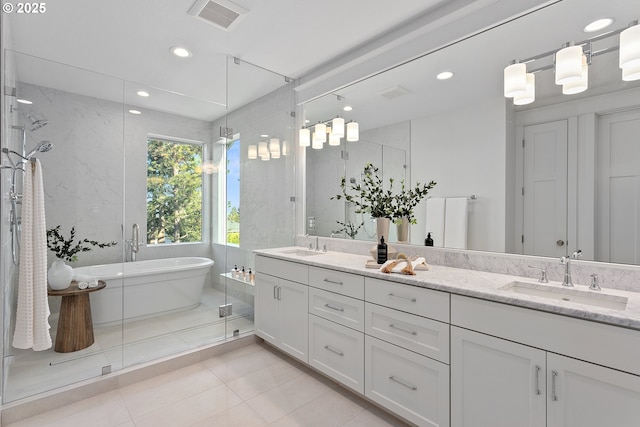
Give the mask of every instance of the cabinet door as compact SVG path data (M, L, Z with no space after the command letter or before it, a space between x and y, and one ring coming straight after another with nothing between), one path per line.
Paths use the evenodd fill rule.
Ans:
M279 302L277 298L278 292L278 279L272 276L258 273L256 276L255 287L255 333L259 336L272 344L277 345L279 340L279 334L280 324L278 308Z
M546 426L545 371L545 352L541 350L452 326L451 331L451 414L452 426L483 427Z
M295 357L305 362L308 362L308 286L282 279L280 279L278 293L279 303L281 335L280 336L280 348Z
M548 353L547 357L548 399L547 410L549 427L600 427L604 426L619 427L636 427L640 425L640 377L559 355Z

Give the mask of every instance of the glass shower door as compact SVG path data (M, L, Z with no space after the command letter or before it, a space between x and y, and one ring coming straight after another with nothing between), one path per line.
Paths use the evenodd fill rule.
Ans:
M15 97L9 97L11 105L6 117L15 131L10 139L2 141L4 146L25 157L35 156L41 164L44 196L46 230L50 230L53 246L71 244L64 249L47 250L49 267L58 255L74 268L108 263L122 268L122 232L121 227L124 209L123 127L122 80L14 52L7 52L12 58L5 72L14 77ZM116 308L108 325L95 320L90 313L103 311L100 300L110 293L110 299L122 300L122 292L109 280L105 288L92 286L102 277L88 275L79 279L87 284L87 289L79 289L76 281L67 289L49 293L47 300L51 314L48 319L53 347L42 351L12 347L16 317L25 315L23 306L17 304L19 290L22 285L19 277L20 263L30 262L24 258L10 265L12 276L4 281L3 402L7 403L98 376L121 367L122 319ZM19 182L30 169L25 161L27 172L19 171ZM28 231L22 229L14 239L18 239ZM24 206L19 206L18 217L23 215ZM18 189L22 194L24 190L19 184Z

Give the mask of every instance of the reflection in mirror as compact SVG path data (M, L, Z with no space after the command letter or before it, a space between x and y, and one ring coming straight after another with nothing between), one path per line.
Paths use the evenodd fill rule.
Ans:
M375 221L368 214L356 213L354 205L330 199L336 195L341 194L340 184L341 178L345 177L348 185L362 182L363 169L366 163L371 163L379 168L379 174L386 186L392 178L396 187L409 176L406 168L409 137L409 121L393 125L361 132L359 142L344 142L338 147L326 146L322 149L307 151L307 233L311 235L328 236L376 241ZM393 242L396 238L396 230L391 226L389 235Z
M640 80L624 81L618 63L619 35L603 36L607 32L624 30L637 17L638 8L624 0L585 3L577 0L563 0L417 59L305 104L305 118L312 122L319 117L338 114L333 101L338 95L354 106L351 114L360 124L361 133L399 123L408 123L407 178L412 183L434 180L438 183L429 196L444 198L477 195L467 206L466 249L560 257L581 248L586 260L640 264L640 234L632 230L640 230L640 196L637 191L640 176L636 135L640 134ZM582 49L590 52L587 90L566 96L554 81L553 56L567 42L589 41ZM525 66L529 72L535 72L535 101L525 105L515 105L512 99L504 97L503 80L505 67L518 58L537 58ZM427 202L422 201L416 209L417 224L411 227L410 242L423 245L427 231ZM324 181L308 180L308 203L330 205ZM613 18L612 26L590 33L583 31L586 25L601 17ZM372 159L368 154L358 158L350 147L350 161L362 164ZM313 164L315 157L308 158L308 167L317 176L323 174L322 166ZM440 71L452 71L453 77L447 80L435 79ZM337 169L327 169L326 175L341 175ZM327 230L317 230L327 236Z

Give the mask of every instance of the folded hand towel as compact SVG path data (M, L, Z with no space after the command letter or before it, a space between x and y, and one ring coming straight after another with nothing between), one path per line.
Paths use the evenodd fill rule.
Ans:
M390 260L386 262L381 266L379 270L386 273L393 273L412 274L408 272L410 270L402 271L407 268L408 260L406 259L402 259L398 260ZM411 271L413 271L417 266L422 265L427 265L424 257L419 257L411 262Z

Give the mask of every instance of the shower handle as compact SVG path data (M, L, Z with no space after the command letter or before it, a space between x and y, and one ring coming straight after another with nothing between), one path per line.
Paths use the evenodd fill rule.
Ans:
M139 249L139 226L136 222L136 224L133 224L132 231L132 245L131 249L134 253L138 253Z

